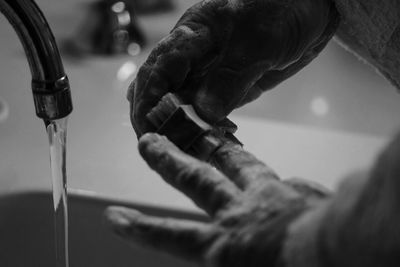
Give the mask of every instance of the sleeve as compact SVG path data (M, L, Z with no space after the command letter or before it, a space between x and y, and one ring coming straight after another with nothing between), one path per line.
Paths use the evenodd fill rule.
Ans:
M373 66L384 76L398 89L400 89L400 1L396 0L334 0L337 8L341 16L341 23L338 30L336 38L341 44L349 49Z

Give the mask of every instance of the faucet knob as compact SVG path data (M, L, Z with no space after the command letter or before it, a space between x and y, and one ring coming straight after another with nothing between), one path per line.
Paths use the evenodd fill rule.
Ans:
M136 10L138 14L151 14L168 12L174 10L176 7L175 3L171 0L136 0L135 3Z
M140 52L140 48L145 44L145 39L142 32L137 25L135 9L133 1L127 0L101 0L94 3L89 6L88 14L81 28L75 37L67 42L67 49L77 54L83 54L87 53L108 55L129 53L130 54L136 54Z

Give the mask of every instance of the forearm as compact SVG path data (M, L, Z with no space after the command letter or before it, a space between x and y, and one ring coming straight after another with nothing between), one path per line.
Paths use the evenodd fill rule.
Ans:
M400 21L400 2L396 0L334 0L341 17L341 23L337 33L338 40L357 54L374 66L399 89L400 87Z
M400 158L400 134L386 148L379 157L368 175L361 177L345 180L332 200L322 203L320 207L311 211L292 224L288 232L288 237L284 252L284 258L287 263L286 267L311 267L315 266L319 267L360 266L366 267L381 266L399 266L400 262L399 252L400 244L399 224L400 220L399 210L400 206L400 167L398 163Z

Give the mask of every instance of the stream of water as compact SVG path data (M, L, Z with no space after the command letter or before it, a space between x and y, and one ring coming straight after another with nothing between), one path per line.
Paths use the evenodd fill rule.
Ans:
M67 118L52 121L47 127L47 131L50 145L50 156L53 192L54 214L55 229L56 261L56 267L69 267L68 246L68 216L67 193L66 161L66 146L67 124Z

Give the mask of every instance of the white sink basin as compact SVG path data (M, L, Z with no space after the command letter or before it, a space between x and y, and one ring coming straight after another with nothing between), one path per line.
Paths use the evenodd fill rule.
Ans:
M69 198L70 226L70 267L108 267L112 266L125 267L188 267L196 265L151 250L147 250L137 246L129 245L113 235L110 229L103 220L102 213L107 205L123 205L134 208L146 213L158 216L164 216L200 220L205 219L197 214L180 212L169 209L162 209L149 206L123 202L111 201L107 199L79 194L71 193ZM0 245L0 266L25 267L29 266L46 267L55 267L54 229L51 197L51 193L21 193L12 195L7 195L0 197L0 234L1 238Z

